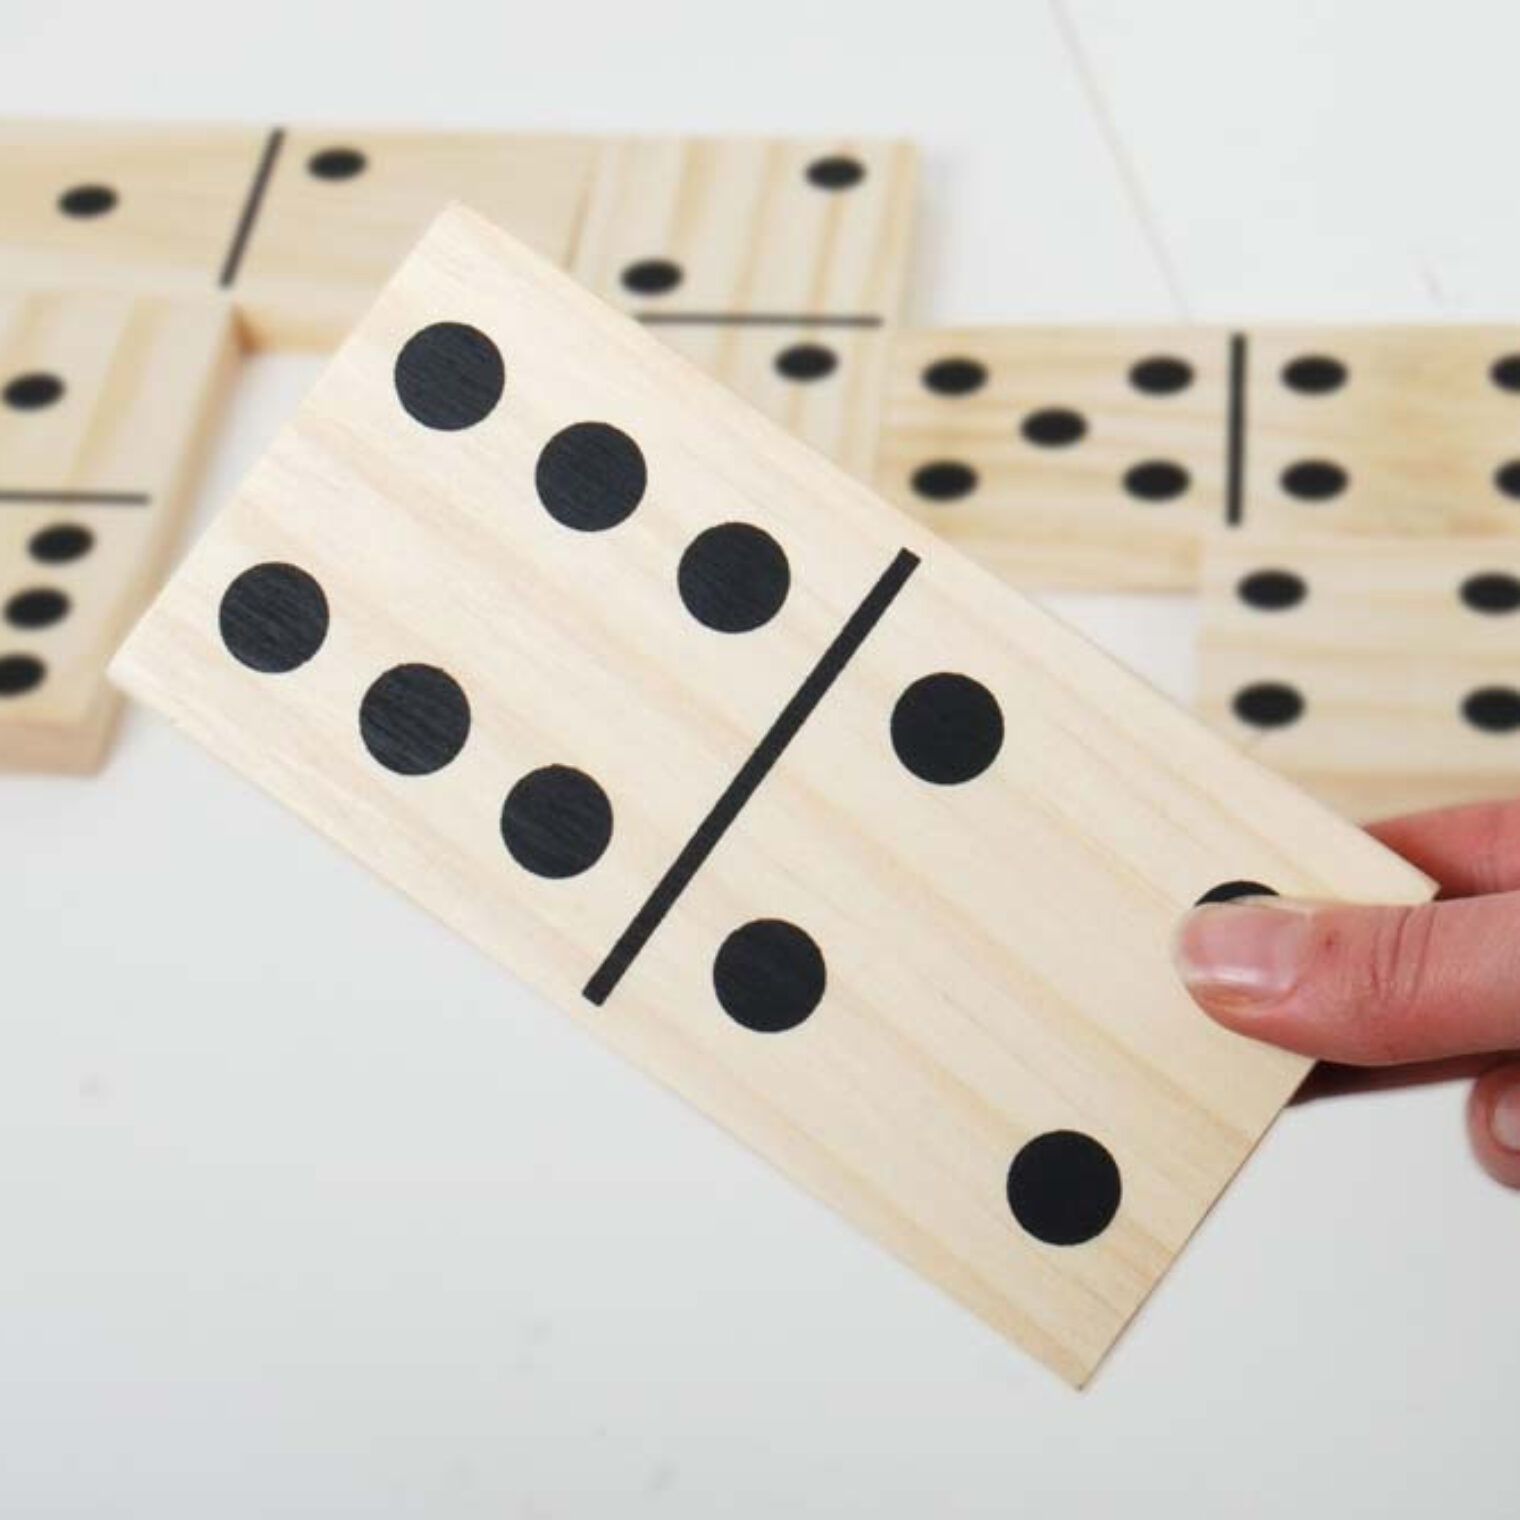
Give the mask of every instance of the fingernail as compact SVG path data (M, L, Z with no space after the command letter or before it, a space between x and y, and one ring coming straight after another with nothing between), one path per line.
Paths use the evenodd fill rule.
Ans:
M1209 999L1226 1001L1233 1005L1276 1002L1292 990L1299 980L1309 952L1312 920L1311 910L1279 899L1270 906L1210 905L1195 910L1183 921L1174 950L1178 972L1190 990Z
M1520 1082L1505 1089L1493 1102L1490 1114L1490 1129L1495 1142L1504 1149L1520 1154Z

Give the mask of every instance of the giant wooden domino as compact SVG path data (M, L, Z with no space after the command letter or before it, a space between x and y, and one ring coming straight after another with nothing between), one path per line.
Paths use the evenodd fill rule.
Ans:
M597 152L593 140L513 134L145 125L0 122L0 163L7 187L0 201L0 276L15 282L63 281L160 292L229 292L237 299L250 337L261 347L329 347L339 340L430 220L452 197L465 198L516 228L519 236L561 263L570 259Z
M104 754L120 701L105 679L105 666L120 637L147 602L188 506L192 471L233 359L232 318L224 303L94 292L0 295L0 769L91 770Z
M905 332L893 344L878 480L888 497L1020 586L1188 588L1195 584L1201 544L1216 531L1270 532L1275 535L1520 536L1520 328L1450 327L1421 328L1011 328Z
M1249 535L1219 540L1205 557L1200 658L1201 705L1209 720L1260 758L1343 810L1361 818L1515 793L1520 772L1520 544L1514 541L1313 538Z
M1222 883L1248 880L1302 896L1417 901L1428 886L1414 871L1207 732L1094 650L488 224L455 210L431 231L117 657L123 683L983 1317L1075 1382L1086 1378L1303 1075L1301 1059L1239 1039L1201 1018L1175 980L1166 946L1178 913Z

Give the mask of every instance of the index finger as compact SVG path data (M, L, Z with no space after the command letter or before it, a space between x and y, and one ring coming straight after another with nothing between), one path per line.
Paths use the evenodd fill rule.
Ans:
M1380 821L1367 826L1371 834L1440 882L1443 897L1466 897L1520 890L1520 800L1459 805Z

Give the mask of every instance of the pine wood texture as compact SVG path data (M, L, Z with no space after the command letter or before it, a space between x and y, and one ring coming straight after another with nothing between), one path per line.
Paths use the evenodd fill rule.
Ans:
M603 147L572 271L580 282L609 302L646 318L840 319L887 320L896 316L902 289L916 182L916 155L909 144L850 140L633 138L608 141Z
M1520 536L1520 328L1442 326L1322 328L1001 328L903 332L893 342L877 480L889 497L1018 586L1056 588L1191 589L1204 536L1223 523L1278 535Z
M1415 901L1425 879L1215 738L1089 647L487 224L459 210L436 225L117 657L117 679L979 1314L1074 1382L1086 1378L1302 1076L1304 1061L1227 1035L1193 1009L1167 962L1174 918L1213 883L1246 876L1306 895ZM884 578L916 555L914 568L620 978L597 1004L582 992L688 842ZM1010 1163L1034 1137L1069 1129L1103 1145L1123 1175L1118 1215L1087 1244L1055 1246L1021 1228L1006 1201ZM905 690L936 672L963 672L996 698L1007 730L993 763L960 785L929 783L898 760L893 732ZM805 930L827 965L823 1000L795 1028L764 1034L719 1006L722 952L739 925L781 919ZM500 348L507 389L482 422L424 426L398 401L398 356L438 323L467 324ZM731 522L759 528L784 550L791 583L778 612L751 632L716 632L688 611L687 594L754 592L744 574L685 582L682 568L699 536ZM505 826L524 780L552 766L591 776L611 806L611 843L587 870L561 880L524 869L518 850L586 847L583 815L547 806L514 849ZM607 531L576 531L545 507L566 485L593 510L628 488L606 446L556 471L565 430L591 420L612 425L642 453L648 482L635 511ZM434 746L458 718L446 702L399 711L374 707L384 673L421 664L446 673L468 701L469 733L425 773L399 774L393 744ZM324 615L314 644L311 600L280 592L249 613L237 590L269 564L319 584ZM786 994L760 961L747 986ZM452 362L429 371L440 383L471 371Z
M1350 815L1365 819L1451 803L1514 795L1520 775L1520 543L1503 540L1316 538L1223 537L1205 557L1199 699L1207 720L1254 755Z
M237 280L238 301L250 339L258 348L332 348L355 323L434 217L451 201L464 202L561 266L569 262L585 205L597 149L593 139L522 134L387 131L353 126L293 129L283 134Z
M93 292L0 295L0 769L95 770L104 755L119 707L119 695L105 682L105 664L156 586L188 507L195 465L233 363L232 319L224 304Z
M268 133L256 126L170 126L0 120L0 281L12 288L52 289L67 285L198 295L215 291L236 240L245 202L264 150Z
M1442 325L1260 329L1249 333L1244 525L1267 533L1355 533L1376 536L1520 536L1520 327Z

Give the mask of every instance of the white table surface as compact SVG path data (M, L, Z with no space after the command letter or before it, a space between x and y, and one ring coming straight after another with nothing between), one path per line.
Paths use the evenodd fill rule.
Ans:
M1496 1516L1520 1513L1520 1201L1485 1180L1464 1151L1459 1087L1312 1104L1286 1115L1085 1396L1062 1386L247 786L155 721L135 714L100 779L0 781L0 1516L184 1517L821 1516ZM1148 236L1095 118L1057 16L1041 3L630 3L74 4L0 0L0 106L6 113L687 130L864 131L912 135L928 149L915 316L927 320L1174 318L1313 317L1448 319L1520 316L1520 211L1514 172L1520 15L1503 2L1072 0L1066 15L1154 217ZM1186 599L1060 598L1056 606L1175 695L1187 696L1193 612ZM203 522L299 397L316 364L273 358L249 364L201 499Z

